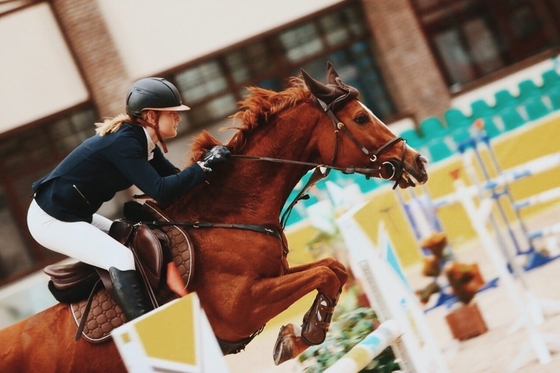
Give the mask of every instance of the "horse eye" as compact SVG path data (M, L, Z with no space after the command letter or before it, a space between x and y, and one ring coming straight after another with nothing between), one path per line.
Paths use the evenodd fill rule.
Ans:
M369 117L367 115L363 114L358 116L353 120L358 124L364 124L368 122L369 121Z

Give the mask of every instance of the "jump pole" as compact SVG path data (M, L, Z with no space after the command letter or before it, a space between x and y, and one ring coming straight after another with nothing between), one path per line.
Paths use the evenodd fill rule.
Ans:
M484 199L478 209L475 205L471 196L464 192L465 186L461 179L457 176L454 182L457 196L463 207L469 216L470 220L478 235L489 258L498 272L501 280L520 314L523 325L526 329L529 335L528 342L517 356L512 363L508 372L514 372L520 368L532 350L535 352L540 363L545 364L551 362L551 357L546 343L560 343L560 336L552 335L547 335L540 333L532 317L530 310L526 306L521 294L516 289L513 278L507 269L507 262L495 249L494 241L485 226L490 210L489 206L493 201L490 199Z
M487 180L491 179L490 175L478 150L477 141L483 144L487 150L493 167L497 174L501 174L503 171L493 150L491 145L489 136L483 131L478 134L480 136L475 137L474 150L477 159ZM520 215L518 209L513 210L520 228L529 245L529 252L535 252L532 241L527 236L527 229L523 220ZM508 227L508 230L517 250L520 251L518 243L511 229L505 212L498 198L498 202L501 215L505 223ZM515 201L514 200L509 189L509 183L505 183L503 186L503 192L502 194L506 196L510 204L513 205ZM494 189L492 191L494 194Z
M492 165L498 176L503 173L496 156L491 146L489 137L485 132L481 131L466 141L460 144L459 149L463 155L466 147L472 146L475 155L487 181L490 181L484 188L492 190L493 198L497 199L497 205L502 219L506 225L511 239L515 247L518 254L537 254L533 244L534 234L527 229L514 200L509 190L509 183L523 177L530 176L556 167L560 165L560 153L556 153L539 158L523 165L522 168L510 173L498 183L491 182L489 172L478 150L478 143L482 143L488 151ZM511 228L509 221L501 203L500 196L505 195L513 208L517 221L524 238L528 242L529 250L526 252L522 252L516 237ZM496 193L496 187L502 187L503 192L499 194ZM530 265L528 269L531 269L533 265ZM462 157L465 163L466 158ZM477 127L483 127L482 124Z
M326 373L357 373L369 365L373 359L381 353L403 334L398 323L394 320L387 320L380 325L347 353L330 367L323 372Z
M378 228L378 247L376 247L366 233L356 221L354 215L362 206L357 206L342 215L336 222L348 250L349 264L353 273L362 286L380 321L385 322L393 319L398 325L403 334L390 344L401 369L404 373L448 373L448 369L435 339L430 329L424 313L417 299L403 274L383 223Z
M462 197L469 198L473 198L477 197L481 200L488 200L485 206L489 210L487 214L482 214L491 219L490 212L494 198L485 196L480 189L490 189L495 185L499 185L551 169L560 165L560 153L536 159L526 164L508 170L494 179L488 180L480 185L465 186L464 183L461 187L461 192L456 191L433 200L435 208L461 202ZM534 297L533 293L529 291L529 287L525 279L524 272L508 253L500 236L498 234L498 244L504 252L503 254L518 279L527 293L532 316L534 321L538 325L544 321L543 308L556 311L560 310L560 302L546 299L538 299ZM547 235L553 233L560 233L560 223L529 233L529 238L534 238ZM542 197L535 197L543 200L551 200L557 196L560 192L555 190L549 193L544 191ZM519 322L511 328L512 332L522 327L523 322L522 317ZM525 206L530 203L526 201L519 201ZM493 230L498 228L493 225ZM468 217L472 220L472 215Z
M536 204L540 204L552 201L560 198L560 187L554 188L537 194L514 203L514 207L519 210L525 207L531 206Z
M560 166L560 152L538 158L516 167L502 171L499 175L492 179L481 182L477 185L465 186L464 192L471 196L476 196L481 194L481 190L484 191L492 190L498 187L502 187L518 180L528 177L533 176ZM516 211L528 206L538 203L544 203L555 199L560 198L560 188L554 188L517 202L513 202L512 207ZM457 193L451 193L433 200L433 205L436 209L440 207L458 202ZM553 233L557 233L557 228L553 226L549 229L545 228L537 231L523 232L529 241L549 235Z
M520 254L522 252L517 239L509 223L500 198L502 194L496 192L497 186L491 180L487 169L477 147L478 139L475 135L468 140L461 142L458 147L461 154L464 167L469 178L477 191L477 197L482 200L486 197L485 192L490 191L491 197L496 203L502 221L505 225L509 234L510 239L515 248L516 254ZM500 227L491 210L487 218L495 233L497 242L503 254L507 259L511 264L514 260L508 249L507 243L502 234ZM472 150L478 163L482 170L486 182L490 182L485 185L479 179L471 159L471 154L468 150L469 146L472 146ZM504 187L509 184L505 182L501 185ZM512 268L515 271L519 272L518 268Z
M514 207L518 210L530 206L541 204L555 200L560 198L560 187L545 191L522 200L515 202ZM529 240L540 238L554 234L560 233L560 223L556 223L547 227L531 231L527 233Z
M538 158L507 170L502 171L501 174L492 179L481 182L477 185L469 186L465 186L464 190L470 195L476 195L479 189L490 190L493 188L500 187L518 180L539 174L560 166L560 152ZM433 200L434 206L438 207L457 202L456 194L452 193ZM559 195L560 191L554 191L552 195Z

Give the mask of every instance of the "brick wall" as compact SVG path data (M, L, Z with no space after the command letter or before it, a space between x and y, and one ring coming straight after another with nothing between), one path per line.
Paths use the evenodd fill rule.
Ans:
M409 114L420 120L430 115L440 115L450 104L451 97L436 65L408 0L362 0L368 24L372 31L378 50L376 55L390 93L400 113ZM75 58L101 117L112 117L124 111L124 94L131 82L127 72L100 12L97 2L90 0L52 0L52 8L74 53Z
M113 117L120 113L124 113L124 104L125 95L130 83L126 69L120 58L118 51L105 24L96 1L88 0L52 0L52 8L64 34L72 48L77 63L90 92L94 103L98 107L100 118Z
M408 0L362 0L366 18L373 35L377 48L376 55L386 83L399 112L409 114L420 120L431 115L441 115L444 110L450 106L451 97L428 46L414 12Z

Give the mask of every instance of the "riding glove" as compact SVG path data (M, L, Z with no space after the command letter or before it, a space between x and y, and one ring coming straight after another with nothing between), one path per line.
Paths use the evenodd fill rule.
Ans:
M212 167L216 164L226 162L231 156L231 154L227 147L223 145L217 145L219 146L214 146L211 150L207 151L199 161L199 163L205 171L212 171Z

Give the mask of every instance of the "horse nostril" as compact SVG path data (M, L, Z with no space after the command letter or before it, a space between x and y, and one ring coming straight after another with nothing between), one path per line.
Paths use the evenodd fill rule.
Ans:
M428 159L422 155L419 155L417 158L417 166L421 169L425 170L427 167L428 163Z

